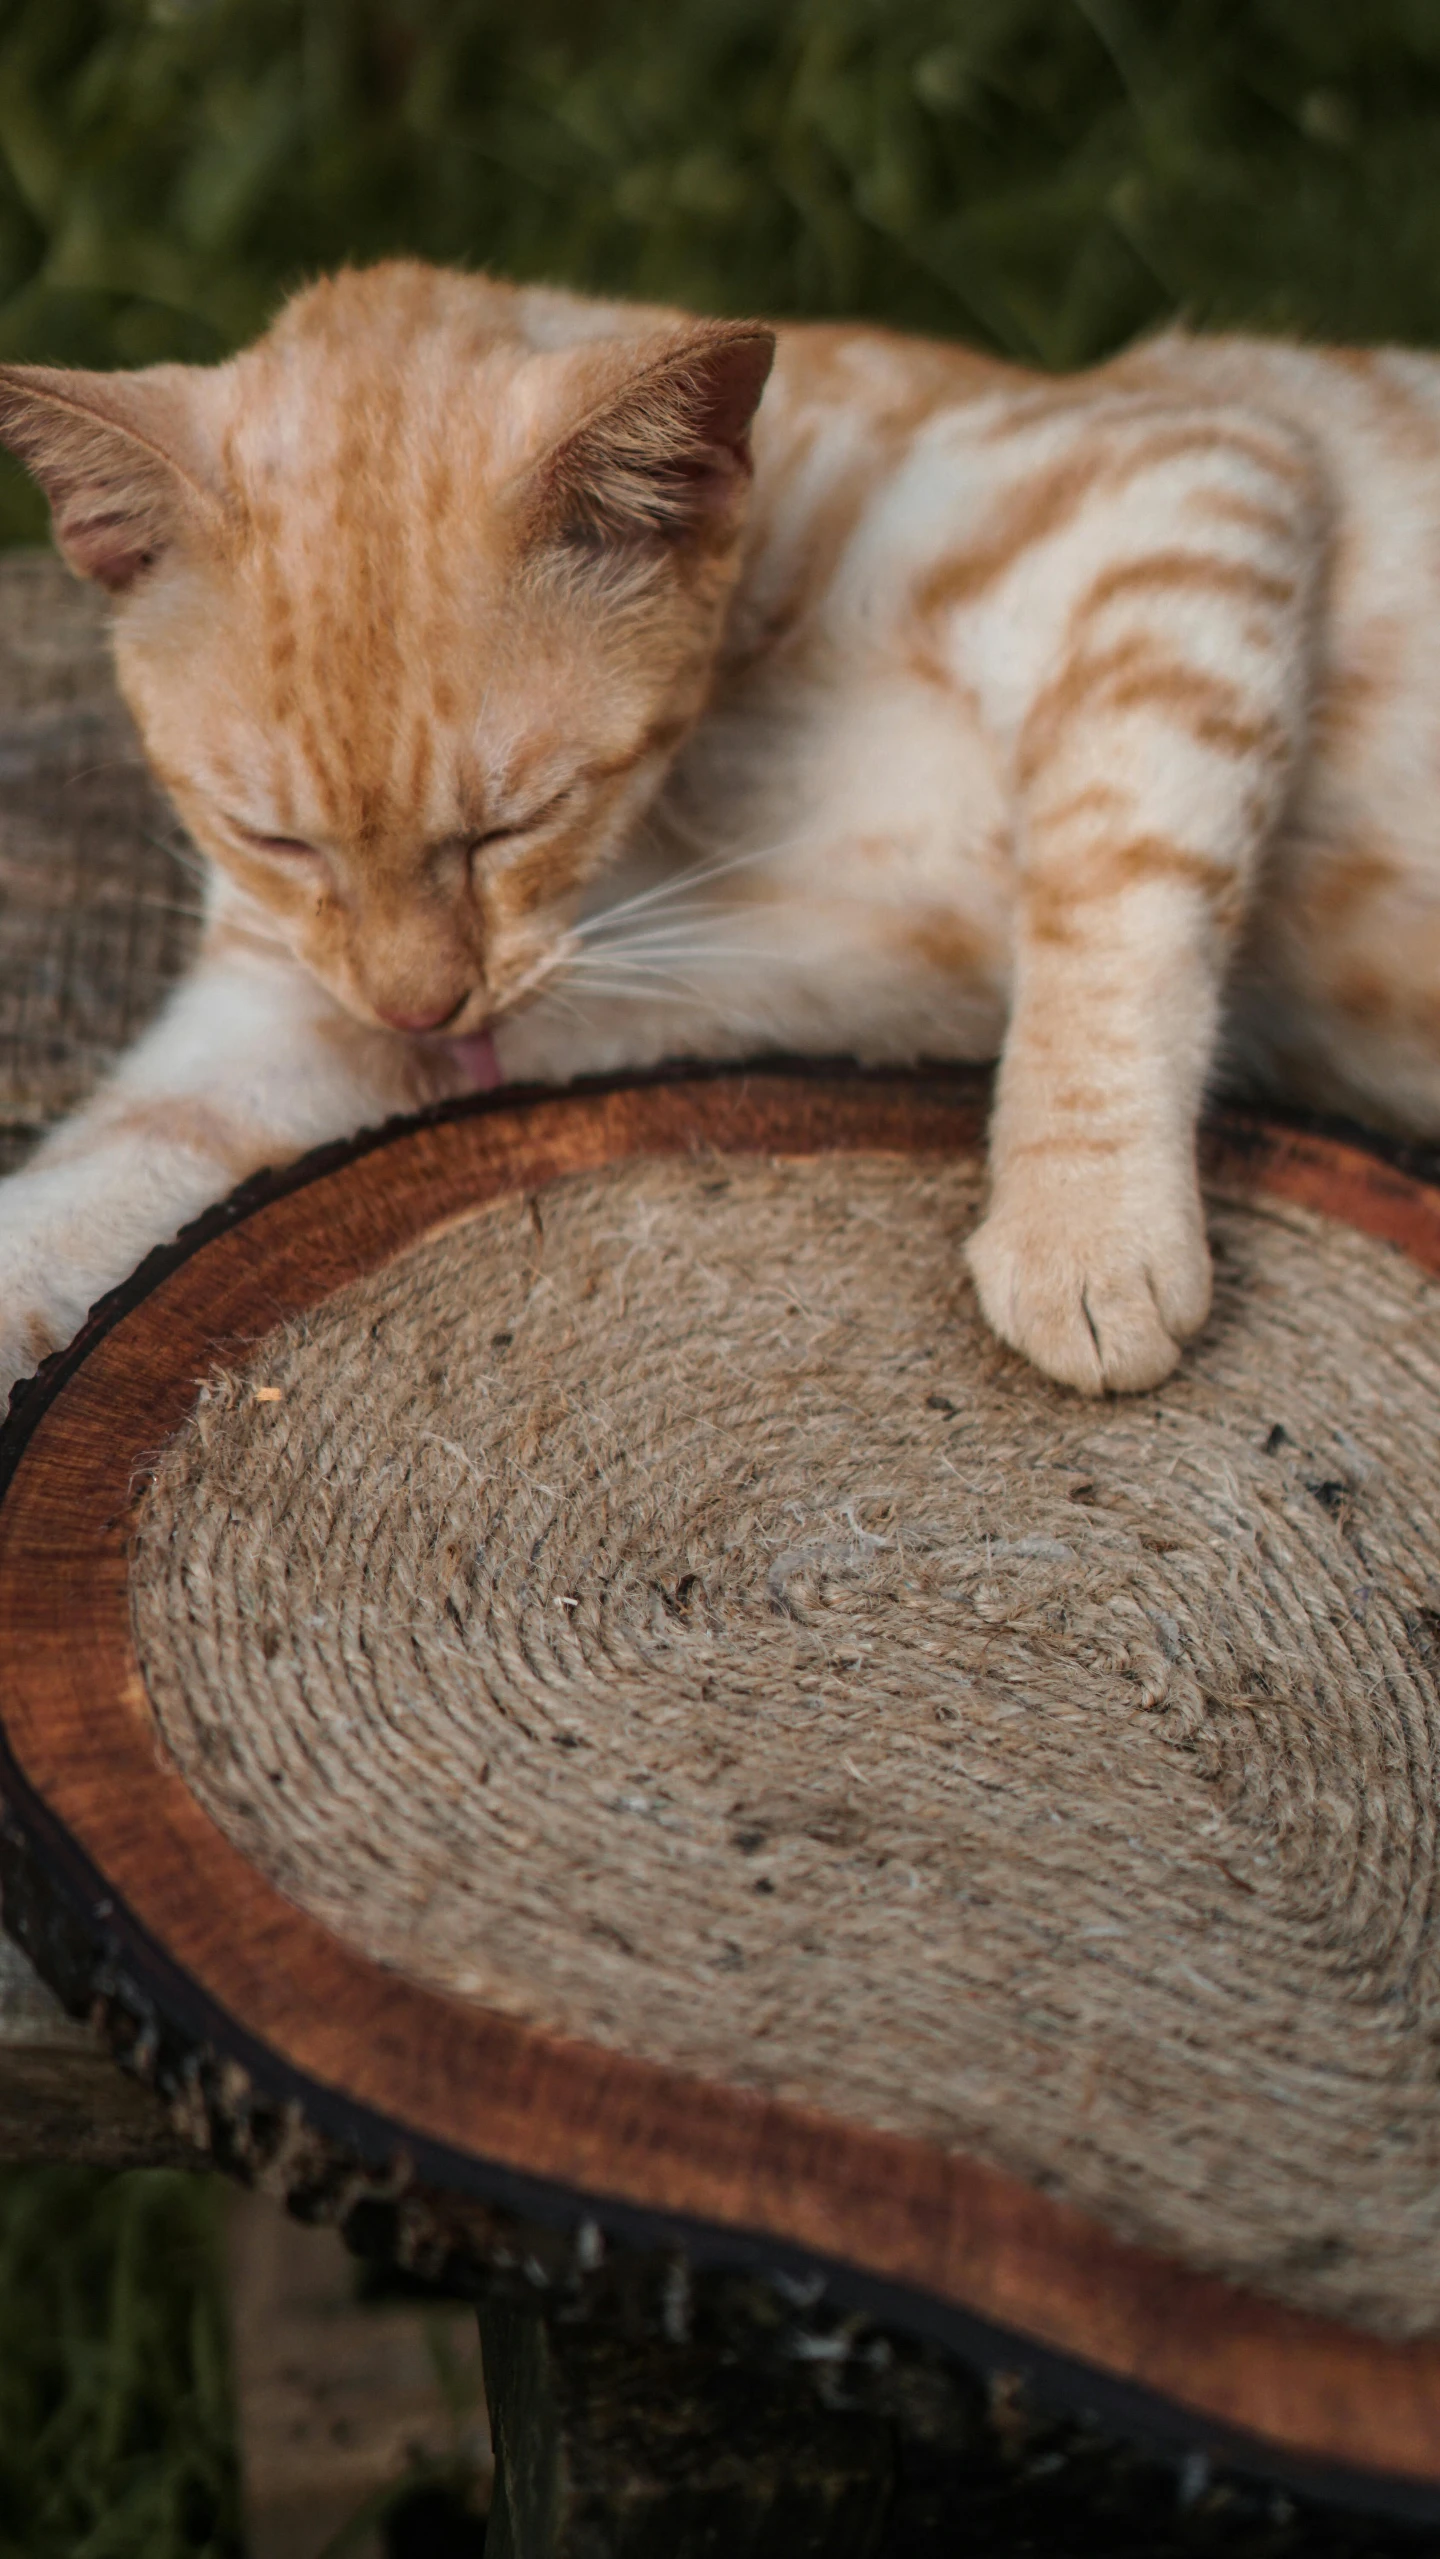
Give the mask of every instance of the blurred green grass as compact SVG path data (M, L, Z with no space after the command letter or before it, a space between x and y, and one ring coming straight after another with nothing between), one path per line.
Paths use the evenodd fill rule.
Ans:
M0 0L0 356L106 364L218 355L255 331L287 286L327 265L401 249L727 311L868 312L905 326L963 335L1048 367L1087 361L1166 315L1360 339L1440 339L1440 7L1432 0L525 0L128 0ZM38 532L40 512L12 476L0 502L0 538Z
M224 2190L220 2181L168 2171L101 2172L53 2165L0 2172L0 2559L239 2559L241 2542L222 2272Z

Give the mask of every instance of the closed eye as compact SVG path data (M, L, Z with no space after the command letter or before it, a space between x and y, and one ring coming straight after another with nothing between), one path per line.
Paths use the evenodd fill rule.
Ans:
M232 816L227 816L226 823L237 837L250 848L265 855L294 859L301 858L313 861L323 858L316 847L304 840L259 830Z
M540 826L558 814L563 806L573 795L574 785L569 785L532 810L468 836L466 840L471 853L520 839L538 830Z

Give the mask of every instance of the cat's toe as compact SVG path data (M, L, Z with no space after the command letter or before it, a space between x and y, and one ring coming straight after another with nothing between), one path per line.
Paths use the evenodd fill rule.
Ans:
M1130 1235L1122 1231L1079 1231L1052 1210L1042 1217L1015 1219L1001 1212L992 1214L970 1239L966 1254L983 1311L994 1332L1054 1380L1086 1394L1142 1391L1158 1384L1175 1368L1183 1342L1203 1325L1210 1299L1210 1263L1202 1233Z
M1203 1327L1210 1312L1213 1290L1213 1273L1210 1253L1198 1215L1179 1232L1154 1239L1145 1259L1145 1276L1162 1322L1177 1344L1189 1342Z

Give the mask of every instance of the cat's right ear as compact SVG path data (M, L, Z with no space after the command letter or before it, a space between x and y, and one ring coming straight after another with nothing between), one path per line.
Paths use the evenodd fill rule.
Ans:
M219 505L197 465L186 367L166 364L134 373L91 373L28 365L0 365L0 440L25 464L50 503L56 543L72 568L117 596L207 518L216 519Z
M554 537L613 545L657 542L673 546L725 536L735 527L737 502L751 474L749 430L776 351L774 331L758 323L708 322L637 351L621 342L603 351L613 378L600 384L587 411L544 456L532 478L533 521Z

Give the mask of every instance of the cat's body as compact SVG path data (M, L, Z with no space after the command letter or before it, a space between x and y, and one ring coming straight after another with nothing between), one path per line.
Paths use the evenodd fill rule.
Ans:
M1429 1135L1440 1131L1440 635L1440 360L1173 338L1065 383L865 328L784 328L747 457L746 426L765 377L768 333L395 266L317 287L251 353L214 372L87 378L0 368L0 428L48 486L63 548L116 593L119 673L153 760L216 872L200 966L108 1087L0 1192L0 1378L24 1372L141 1253L250 1169L465 1084L786 1049L894 1060L1001 1057L990 1204L970 1259L991 1322L1052 1374L1085 1388L1153 1383L1205 1316L1210 1280L1193 1163L1194 1117L1220 1063L1271 1089Z

